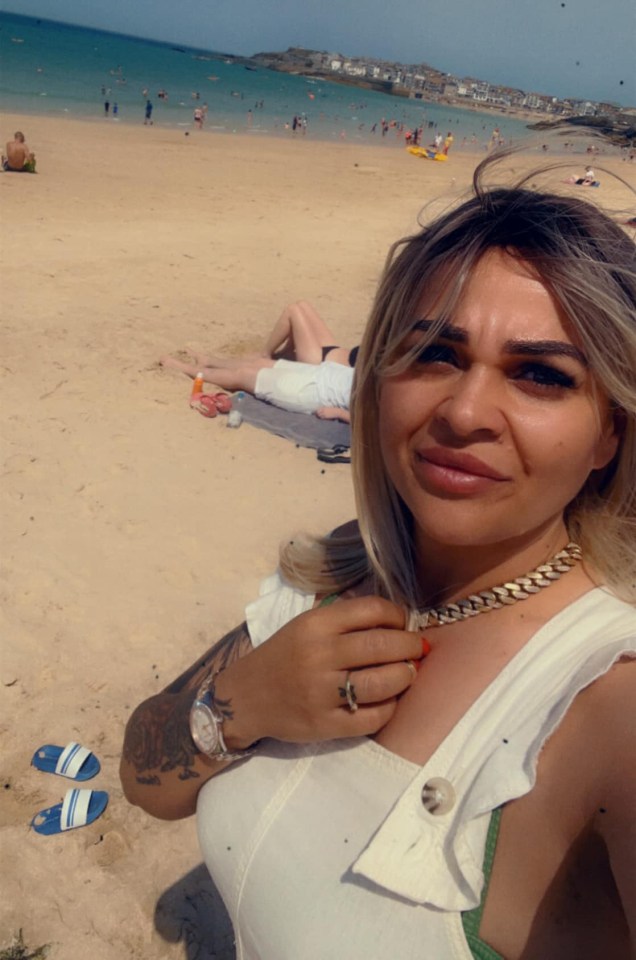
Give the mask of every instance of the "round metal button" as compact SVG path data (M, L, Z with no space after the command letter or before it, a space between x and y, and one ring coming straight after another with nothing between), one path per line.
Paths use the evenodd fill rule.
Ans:
M456 796L455 791L451 783L443 778L434 777L428 780L422 789L421 797L424 808L430 813L434 815L442 815L447 813L454 807L456 800Z

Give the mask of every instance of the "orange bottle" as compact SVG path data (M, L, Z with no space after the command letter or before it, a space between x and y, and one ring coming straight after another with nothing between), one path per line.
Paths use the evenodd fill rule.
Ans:
M194 380L192 388L191 399L196 399L203 391L204 378L202 373L198 372Z

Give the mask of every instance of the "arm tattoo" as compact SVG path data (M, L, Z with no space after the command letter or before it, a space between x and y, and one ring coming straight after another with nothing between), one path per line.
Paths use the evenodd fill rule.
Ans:
M195 692L207 674L223 670L250 650L252 644L245 624L244 622L225 636L160 694L144 702L134 711L127 725L124 747L124 759L136 769L138 783L150 786L161 786L160 774L179 769L178 779L185 780L201 776L194 768L198 752L190 735L189 716ZM225 719L233 716L231 701L217 699L215 703ZM214 684L209 689L214 697Z
M175 694L187 689L191 690L197 688L207 673L212 672L219 672L244 655L251 649L251 642L245 621L244 622L228 633L190 667L166 688L164 692Z
M161 694L138 707L131 717L127 728L124 747L124 759L136 769L137 782L150 786L161 786L161 774L180 768L179 779L184 780L200 776L193 768L198 751L191 738L189 726L189 712L193 696L168 698Z

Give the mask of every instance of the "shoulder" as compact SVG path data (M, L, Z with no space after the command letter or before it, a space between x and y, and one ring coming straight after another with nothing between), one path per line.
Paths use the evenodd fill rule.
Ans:
M586 744L587 749L595 751L597 771L593 783L591 822L606 845L612 872L628 922L633 923L636 916L636 819L634 815L636 792L636 657L620 660L602 677L590 686L587 699L586 722L588 730L598 730L597 742ZM636 927L631 927L632 947L636 949Z
M609 787L614 783L615 764L618 760L621 767L628 758L630 750L632 759L631 768L636 786L636 655L632 654L621 658L604 674L591 684L584 693L585 701L585 714L584 721L587 728L598 729L599 745L605 749L600 758L601 764L605 769Z
M578 694L571 708L570 726L575 742L575 766L579 766L588 799L590 817L602 824L602 816L607 809L621 810L633 818L633 806L636 793L636 653L621 657L604 673Z

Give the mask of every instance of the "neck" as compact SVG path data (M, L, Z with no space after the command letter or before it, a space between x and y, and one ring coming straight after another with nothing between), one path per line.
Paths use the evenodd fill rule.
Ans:
M500 543L474 546L441 544L433 541L421 534L417 537L418 579L421 586L421 602L423 606L435 606L453 601L523 575L552 558L569 540L565 525L561 521L548 529L534 532L526 536L508 540Z

